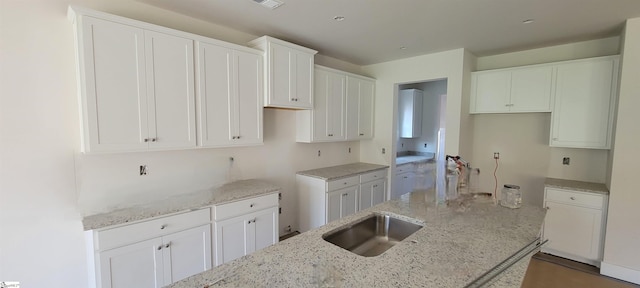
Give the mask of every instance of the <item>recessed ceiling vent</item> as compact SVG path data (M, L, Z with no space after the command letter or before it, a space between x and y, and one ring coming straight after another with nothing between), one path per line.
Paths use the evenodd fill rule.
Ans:
M283 2L276 0L252 0L255 2L261 5L270 9L275 9L279 7L284 4Z

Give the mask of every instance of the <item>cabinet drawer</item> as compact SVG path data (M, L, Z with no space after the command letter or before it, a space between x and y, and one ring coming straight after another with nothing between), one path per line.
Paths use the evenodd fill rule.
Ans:
M158 237L201 225L210 222L210 208L197 210L176 215L158 218L143 222L128 225L104 230L96 232L97 236L95 245L96 249L101 251L133 243Z
M382 179L386 178L387 173L387 169L381 169L383 170L379 170L360 175L360 183L363 183L380 179Z
M404 165L397 166L396 169L396 174L400 174L406 172L413 171L414 169L413 164L402 164Z
M564 190L546 188L546 201L551 201L561 203L571 204L575 205L591 207L599 209L602 209L604 200L602 195Z
M229 203L220 205L213 206L213 215L214 221L218 221L241 215L265 209L271 207L278 206L278 192L271 194L252 198Z
M360 180L359 176L351 176L353 177L344 178L327 182L327 191L333 191L339 189L340 189L351 186L358 185Z

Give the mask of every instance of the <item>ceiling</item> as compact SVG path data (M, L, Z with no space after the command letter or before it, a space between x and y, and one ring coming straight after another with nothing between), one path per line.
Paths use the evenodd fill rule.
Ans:
M579 41L619 35L625 19L640 17L640 0L280 0L285 3L274 11L249 0L137 0L162 8L259 36L268 35L318 50L321 54L359 65L366 65L459 48L466 48L477 56L483 56ZM334 20L335 15L346 17L342 22ZM524 24L526 19L533 19L534 23Z

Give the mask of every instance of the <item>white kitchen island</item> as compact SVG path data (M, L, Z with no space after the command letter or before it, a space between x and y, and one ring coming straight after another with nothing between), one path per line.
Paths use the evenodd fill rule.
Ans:
M545 212L542 208L524 205L521 209L511 209L493 205L492 201L471 199L448 206L436 206L431 200L434 190L409 193L396 200L388 201L291 238L257 252L180 281L170 286L175 288L182 287L464 287L538 238ZM365 257L354 254L322 239L322 235L376 212L413 219L426 225L422 228L379 256ZM492 283L496 286L507 287L520 286L528 258L524 258Z

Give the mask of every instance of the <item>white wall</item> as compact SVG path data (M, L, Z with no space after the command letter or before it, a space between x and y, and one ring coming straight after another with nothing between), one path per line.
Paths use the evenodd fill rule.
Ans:
M384 164L390 164L395 156L395 149L396 135L393 128L397 125L396 115L397 111L397 84L403 84L421 82L433 80L447 79L447 127L446 150L449 154L459 154L459 140L462 134L460 130L463 77L463 65L465 54L465 49L453 50L371 65L363 67L363 71L376 79L375 124L375 138L371 141L362 141L361 146L361 161ZM387 154L380 154L383 147L387 150Z
M293 184L295 171L357 161L359 157L358 142L326 144L294 144L295 111L265 109L264 146L244 148L98 155L78 154L80 137L72 24L66 19L67 5L73 4L240 44L257 37L129 0L29 0L2 0L0 10L0 76L0 281L20 281L23 287L86 287L87 283L83 233L81 222L82 215L155 199L212 188L232 179L253 178L267 178L283 188L281 226L297 226L297 208ZM358 66L320 55L318 63L357 72ZM142 177L137 175L139 164L149 165L149 175ZM234 168L229 175L228 156L235 156ZM317 150L322 150L322 156L317 158Z
M617 36L613 37L587 41L577 42L560 45L539 48L520 51L489 56L477 57L477 70L485 70L537 64L560 61L564 61L608 55L617 55L619 52L619 47L620 37Z
M495 188L493 173L496 164L492 152L500 152L497 189L501 188L504 184L520 184L525 202L541 205L543 200L544 180L547 177L593 182L606 183L608 151L595 149L552 148L548 146L551 113L526 113L524 114L476 114L471 116L473 120L473 157L470 161L474 167L480 168L480 191L493 192ZM619 36L597 40L587 41L477 58L477 69L482 70L552 62L618 54ZM570 157L571 161L569 166L562 164L562 157Z
M637 166L640 161L640 127L638 123L638 107L640 107L640 81L637 81L640 77L640 18L628 19L627 21L622 44L622 54L618 109L611 175L609 206L603 263L601 273L635 283L640 284L640 223L640 211L637 207L640 203L640 192L638 186Z

